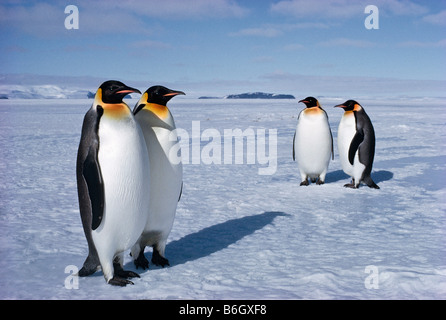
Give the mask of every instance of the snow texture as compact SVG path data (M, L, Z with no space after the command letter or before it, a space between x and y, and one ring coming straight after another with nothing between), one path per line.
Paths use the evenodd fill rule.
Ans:
M344 188L349 179L341 170L336 142L337 127L343 111L331 107L348 99L318 99L328 113L335 143L335 160L331 161L325 184L300 187L297 164L292 160L292 143L298 113L304 107L295 101L227 100L186 99L175 99L169 104L178 127L191 133L192 121L200 121L201 131L211 128L223 133L225 129L277 129L277 171L272 175L258 175L261 164L184 164L184 187L175 222L165 251L171 266L163 268L151 265L149 270L136 270L127 252L124 268L140 273L141 279L133 279L135 284L123 288L107 285L100 270L88 278L73 278L74 271L80 268L87 254L87 246L79 215L75 176L75 162L83 118L92 100L0 100L0 249L0 298L5 299L446 299L446 293L446 104L445 100L359 100L372 120L377 136L376 154L372 176L381 189L374 190L364 186L356 190ZM146 257L151 258L151 250L146 250ZM132 108L136 100L131 100L127 102ZM209 142L204 139L201 148Z

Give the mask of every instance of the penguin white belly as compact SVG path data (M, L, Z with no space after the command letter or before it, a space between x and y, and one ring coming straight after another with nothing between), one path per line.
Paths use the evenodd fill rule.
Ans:
M356 123L354 115L352 111L346 111L341 119L338 129L338 148L341 165L344 172L352 177L355 177L354 167L349 161L348 155L351 142L356 133ZM358 159L358 155L356 153L354 164L359 163Z
M150 185L150 170L147 150L141 130L134 120L129 118L119 119L110 119L104 115L101 119L99 127L100 146L98 156L104 184L105 200L104 217L99 227L91 233L102 264L105 259L113 259L117 254L130 248L137 240L142 231L147 220L146 209L149 205ZM102 265L105 276L106 271Z
M330 159L332 144L332 138L327 118L323 112L316 114L307 115L302 111L296 130L295 145L295 153L301 175L306 175L312 178L316 178L325 173L327 170Z
M149 124L154 122L154 114L143 110L136 115L137 122L139 122L143 131L149 155L151 165L150 172L150 181L151 185L150 196L151 200L148 210L148 217L146 225L140 241L142 245L150 246L158 243L162 243L159 247L160 252L163 256L165 243L173 225L182 184L182 163L177 163L168 158L170 150L177 142L176 135L172 131L176 128L171 116L165 119L166 127L152 126Z
M169 159L169 151L171 147L177 143L177 141L169 141L170 130L158 127L156 127L150 134L148 146L149 154L149 158L154 164L150 171L151 173L151 199L155 199L150 204L149 215L145 231L160 231L162 234L162 238L167 238L171 230L173 224L182 184L182 163L176 164L172 163Z

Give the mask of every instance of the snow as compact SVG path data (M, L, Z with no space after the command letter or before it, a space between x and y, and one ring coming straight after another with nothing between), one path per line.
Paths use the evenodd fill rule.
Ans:
M292 100L205 100L175 98L169 105L178 127L187 131L193 140L192 123L200 120L200 130L213 129L223 135L224 129L277 129L277 170L271 175L260 175L258 169L267 165L258 164L195 164L191 161L184 166L184 187L175 222L165 251L171 266L164 268L153 266L148 270L136 270L127 252L125 268L139 273L141 278L133 280L135 285L122 288L107 285L100 271L86 279L73 277L73 270L80 269L88 251L78 209L75 170L75 162L83 117L92 100L0 100L0 254L0 298L5 299L446 299L446 167L446 101L438 99L358 99L374 123L377 139L376 155L372 177L382 189L374 190L364 186L356 190L343 188L349 179L341 170L336 142L337 127L343 111L331 108L341 100L329 98L319 99L328 114L335 141L335 160L330 163L325 185L300 187L297 165L292 159L292 141L298 113L304 106ZM210 142L202 139L201 150ZM131 108L137 100L128 100Z

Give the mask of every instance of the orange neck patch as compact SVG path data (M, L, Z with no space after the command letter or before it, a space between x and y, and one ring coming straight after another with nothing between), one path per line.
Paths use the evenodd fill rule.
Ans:
M130 114L130 110L128 106L124 103L119 103L121 104L104 104L100 105L104 108L104 114L107 116L115 118L122 118L126 117Z
M305 114L310 115L314 115L319 114L323 112L322 109L317 106L309 108L307 108L304 110Z
M166 119L169 115L169 109L165 106L153 103L149 103L144 107L147 109L152 112L156 115L161 119Z

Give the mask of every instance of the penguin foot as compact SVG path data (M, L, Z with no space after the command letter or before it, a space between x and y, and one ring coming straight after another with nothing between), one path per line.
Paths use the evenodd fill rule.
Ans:
M125 278L140 278L139 274L136 273L132 271L118 270L120 271L115 271L115 273L118 277Z
M121 277L114 276L113 278L108 281L108 283L115 286L119 286L123 287L127 285L128 284L133 284L131 285L135 284L131 281Z
M83 267L79 270L78 275L80 277L84 277L89 276L96 272L96 268L92 269L89 269L85 267Z
M300 183L300 186L308 186L309 184L309 183L308 179L305 180Z
M99 260L96 255L93 255L89 253L89 254L83 265L83 267L79 270L78 275L80 277L85 277L94 274L98 269L100 265Z
M357 188L354 183L348 183L350 184L345 184L344 187L355 189L357 189Z
M122 268L120 264L116 263L113 264L114 268L114 275L120 278L136 278L134 277L140 278L140 276L136 273L132 271L127 271Z
M380 187L374 182L370 176L366 176L366 178L365 176L363 180L364 182L365 183L366 183L368 187L376 189L380 189Z
M168 259L165 258L160 255L158 251L154 248L151 261L154 264L158 266L162 266L163 268L167 265L170 266Z
M319 179L316 183L318 185L323 185L325 182Z
M149 269L149 261L145 258L143 249L141 250L139 255L138 256L134 261L135 267L138 269L140 266L143 270L148 269Z

